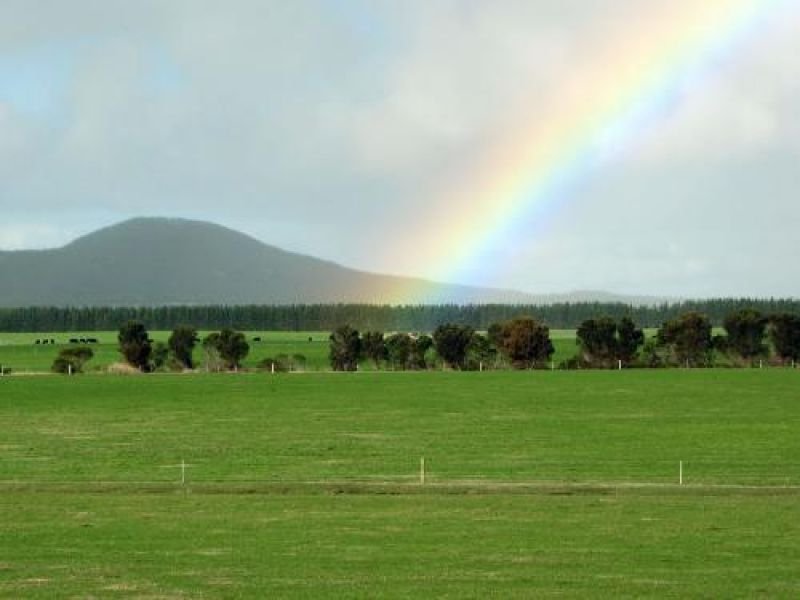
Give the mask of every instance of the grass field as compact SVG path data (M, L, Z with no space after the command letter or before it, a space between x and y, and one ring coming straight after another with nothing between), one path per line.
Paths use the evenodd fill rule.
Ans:
M116 332L104 331L99 332L73 333L58 332L42 333L14 333L0 332L0 364L16 372L45 372L49 370L60 349L71 346L68 342L69 338L92 337L98 339L100 343L91 345L96 356L86 365L86 371L103 371L111 364L120 361ZM329 369L329 332L266 332L246 331L250 346L250 352L244 363L245 368L254 368L262 359L280 354L288 355L301 354L307 359L305 370L318 371ZM556 350L553 360L557 363L571 357L576 353L575 332L571 330L555 330L550 333ZM153 340L165 342L171 333L167 331L155 331L150 333ZM54 339L56 344L38 345L34 343L38 339ZM200 365L203 359L203 351L198 347L195 352L195 360ZM371 361L363 361L361 367L365 370L374 370ZM253 337L261 337L261 342L254 342ZM201 337L210 332L199 332Z
M0 596L9 597L482 597L583 596L796 597L800 591L800 371L774 369L598 372L179 375L3 378L0 388ZM419 483L419 459L426 457L426 484ZM686 486L678 486L678 462L683 460ZM185 484L180 484L180 461L187 463Z

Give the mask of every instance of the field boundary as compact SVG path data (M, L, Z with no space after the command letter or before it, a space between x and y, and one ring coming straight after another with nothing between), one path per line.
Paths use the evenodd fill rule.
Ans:
M417 482L361 481L353 480L325 481L277 481L273 482L255 481L207 481L187 484L149 481L97 481L73 482L0 481L0 495L12 493L116 494L278 495L546 495L559 496L582 495L644 495L719 496L723 495L742 496L800 496L800 485L701 484L680 484L657 482L573 482L539 481L522 482L465 480L437 481L421 484Z

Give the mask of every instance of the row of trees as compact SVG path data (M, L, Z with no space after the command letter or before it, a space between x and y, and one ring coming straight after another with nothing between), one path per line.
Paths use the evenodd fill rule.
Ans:
M193 355L196 345L200 342L204 351L207 370L237 370L249 352L249 346L243 333L226 327L218 332L211 333L200 341L196 328L188 326L179 326L173 330L166 343L151 340L145 327L141 322L129 321L120 330L118 336L120 353L130 365L144 372L166 368L175 370L195 368Z
M195 368L193 355L198 342L203 348L207 370L237 370L250 351L244 333L227 328L211 333L201 340L195 328L187 326L178 326L173 330L166 343L152 341L144 324L137 321L128 321L120 328L117 336L120 354L126 363L139 371L148 372L165 369L180 370ZM94 354L91 348L83 346L62 349L52 365L52 371L60 373L79 373Z
M773 355L782 365L800 360L800 316L786 313L766 316L751 307L728 314L723 321L724 334L714 336L712 323L707 315L691 311L663 323L654 339L646 340L644 332L628 316L617 320L610 317L591 318L582 322L576 332L578 354L560 366L604 368L635 365L653 367L675 364L690 366L712 365L714 352L724 354L744 364ZM336 371L355 371L360 360L371 360L377 368L386 367L397 370L422 370L432 366L430 354L432 349L444 365L456 370L469 370L507 366L518 369L540 368L549 364L554 353L549 327L528 316L489 325L485 335L467 325L447 323L437 326L431 335L389 334L372 330L360 335L358 330L348 325L336 328L330 336L330 365ZM194 352L198 342L203 346L206 370L238 370L251 349L244 334L227 327L200 340L196 329L188 326L175 327L166 343L152 341L143 322L129 321L120 328L118 335L119 351L129 365L143 372L165 369L194 369ZM51 368L60 373L78 373L94 355L89 347L70 347L62 350ZM301 354L288 357L263 360L259 367L285 371L306 361Z
M469 326L476 330L486 330L492 323L503 322L528 315L534 315L551 328L575 329L586 320L605 315L617 321L626 316L643 327L656 327L687 312L697 312L707 315L714 326L721 326L726 315L750 307L764 314L788 313L800 315L800 300L716 299L701 301L661 304L657 306L635 306L619 303L560 303L544 305L408 305L404 306L349 304L266 306L262 305L238 306L96 307L50 307L0 308L0 332L101 331L116 330L129 321L141 322L150 330L171 330L185 323L203 330L231 329L285 331L330 331L342 323L348 323L363 331L433 331L439 324L450 323Z
M711 321L707 315L691 311L665 322L652 340L647 340L644 332L628 316L617 320L610 317L590 318L581 323L576 332L577 355L558 366L565 368L609 368L625 366L657 367L670 365L695 366L711 366L716 352L743 365L769 357L771 347L776 360L782 364L796 363L800 358L800 317L789 314L766 316L753 309L743 309L727 315L723 321L724 334L714 335ZM507 366L518 369L542 368L550 363L554 350L548 327L533 318L524 317L490 325L485 335L477 332L469 326L452 323L437 326L432 336L398 333L388 336L378 331L368 331L362 336L351 326L338 327L330 336L330 365L336 371L356 370L361 359L372 360L376 368L386 367L397 370L429 368L428 350L433 349L444 365L460 371Z
M428 353L433 348L443 364L457 370L473 370L495 365L500 353L516 368L533 368L547 363L554 351L547 327L534 319L524 317L492 325L486 335L476 332L471 326L452 323L448 323L438 326L431 336L423 335L414 336L406 333L396 333L388 336L378 331L366 331L362 337L357 330L348 325L337 328L330 336L330 364L333 369L339 371L356 371L360 359L372 360L377 369L384 365L395 370L417 370L430 368Z
M696 312L690 312L665 323L658 332L655 346L668 348L667 359L672 362L689 366L707 366L712 364L714 352L718 352L744 365L768 358L772 348L772 355L781 364L795 364L800 358L800 316L789 314L779 314L767 316L754 309L743 309L727 315L723 321L724 334L713 335L712 324L707 316Z

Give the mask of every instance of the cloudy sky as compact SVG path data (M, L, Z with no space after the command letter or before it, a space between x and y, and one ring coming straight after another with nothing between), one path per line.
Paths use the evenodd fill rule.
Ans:
M3 0L0 4L0 249L54 247L98 228L135 216L168 216L208 220L244 231L266 242L362 269L519 289L539 293L594 289L623 293L683 296L741 295L800 296L800 0L393 0L241 0L222 2L195 0Z

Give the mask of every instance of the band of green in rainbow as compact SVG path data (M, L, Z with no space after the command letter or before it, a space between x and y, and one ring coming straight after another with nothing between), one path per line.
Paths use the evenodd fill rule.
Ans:
M466 174L453 191L432 209L430 230L415 236L415 245L437 265L427 271L434 280L455 282L473 280L487 281L480 271L502 269L502 265L490 261L497 250L520 234L519 227L531 235L546 222L548 214L568 202L574 190L593 177L600 177L603 166L617 157L630 153L654 126L668 117L679 103L714 75L720 65L736 59L738 50L759 34L766 34L767 23L784 9L796 16L799 3L794 0L672 0L663 15L653 15L652 25L618 42L572 77L581 84L559 95L550 110L521 120L505 141L495 146L475 173ZM394 300L402 302L438 302L429 285L420 284L418 289L397 289Z

